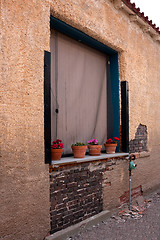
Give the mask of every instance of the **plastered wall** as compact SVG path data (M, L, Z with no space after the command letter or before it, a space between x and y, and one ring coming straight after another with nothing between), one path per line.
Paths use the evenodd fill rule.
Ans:
M49 41L50 43L50 14L75 27L92 37L111 47L119 52L119 63L120 81L125 80L129 82L130 132L130 140L134 139L137 127L142 124L147 126L148 136L148 148L150 151L150 158L144 162L141 174L145 177L144 186L146 190L156 185L158 181L159 168L160 134L159 128L160 124L160 111L158 111L158 106L160 98L160 89L159 85L160 75L159 65L160 59L160 46L159 42L154 40L150 35L146 33L135 23L131 22L127 14L120 10L116 9L111 1L107 0L93 1L95 0L66 0L46 0L42 1L34 0L2 0L0 5L1 13L1 19L0 23L1 33L0 41L1 51L0 57L1 79L1 120L2 124L1 137L1 161L0 165L1 169L0 176L1 190L0 194L1 216L1 231L0 233L1 239L13 240L34 239L42 239L46 235L50 228L49 221L49 181L48 166L44 164L44 119L43 78L44 65L43 60L44 50L50 50Z
M50 229L49 212L49 186L48 165L44 165L44 110L43 91L44 79L43 75L44 63L44 50L49 50L50 28L49 24L50 12L48 1L33 1L28 0L20 1L2 0L1 3L1 63L1 114L2 126L1 131L2 135L1 142L1 153L0 192L0 239L15 240L43 239Z
M146 126L147 132L147 148L150 154L150 157L141 159L139 171L136 176L138 179L138 174L141 174L141 180L143 183L143 188L146 190L159 184L160 180L159 173L160 169L159 160L158 161L160 150L160 132L159 128L160 124L160 111L158 111L158 107L160 100L160 88L159 84L160 80L160 69L159 65L160 59L160 42L155 40L139 23L132 21L129 14L123 10L116 8L113 1L105 0L95 1L91 0L85 1L75 1L71 0L66 3L63 1L55 1L51 6L51 14L54 16L80 30L119 52L119 77L120 81L129 81L129 123L130 127L129 138L130 141L134 140L136 135L137 129L140 124Z

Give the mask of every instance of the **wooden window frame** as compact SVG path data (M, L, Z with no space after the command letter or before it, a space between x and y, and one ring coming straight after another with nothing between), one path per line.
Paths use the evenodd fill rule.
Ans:
M120 132L119 128L120 124L120 117L119 94L119 73L118 56L118 52L112 49L106 45L89 36L88 35L58 19L52 16L50 18L50 27L58 31L71 37L72 38L109 55L107 62L107 123L107 137L109 138L115 136L120 137ZM51 79L50 73L45 72L50 70L50 62L48 68L44 67L44 97L45 95L44 102L44 125L45 147L45 163L51 163L51 155L50 151L51 143L51 108L50 93L47 91L50 91L51 82L50 77ZM44 58L51 53L45 53ZM117 148L118 152L120 148L120 143ZM46 59L43 60L46 61ZM109 130L112 129L112 131Z

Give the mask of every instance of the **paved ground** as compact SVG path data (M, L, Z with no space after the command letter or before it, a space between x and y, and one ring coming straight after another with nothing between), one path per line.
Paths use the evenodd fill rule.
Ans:
M144 199L146 199L145 204L143 200L143 212L139 211L126 212L124 209L120 209L119 213L105 220L105 222L101 222L98 224L86 229L82 229L76 236L65 239L68 240L160 240L160 190L156 192L151 194ZM139 202L139 207L142 206L142 200L140 204ZM135 205L132 204L134 208Z

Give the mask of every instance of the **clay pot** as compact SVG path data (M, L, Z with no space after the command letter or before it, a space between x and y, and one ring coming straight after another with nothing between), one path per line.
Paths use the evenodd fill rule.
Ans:
M60 160L62 155L63 149L51 149L51 156L52 160Z
M88 146L89 150L89 155L94 156L98 156L102 153L101 152L102 145L93 145L89 144Z
M74 158L84 158L86 153L87 146L72 146L71 145L74 156Z
M113 144L109 144L105 143L104 144L106 151L106 153L111 154L115 153L116 147L117 147L117 143Z

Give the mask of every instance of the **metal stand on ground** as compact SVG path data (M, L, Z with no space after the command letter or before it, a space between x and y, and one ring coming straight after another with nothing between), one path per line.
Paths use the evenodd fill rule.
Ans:
M135 160L135 155L130 155L129 160L130 158L129 165L129 209L131 212L131 171L132 169L136 169L137 164L136 164L132 161L130 160Z
M129 209L131 212L131 170L129 170Z

